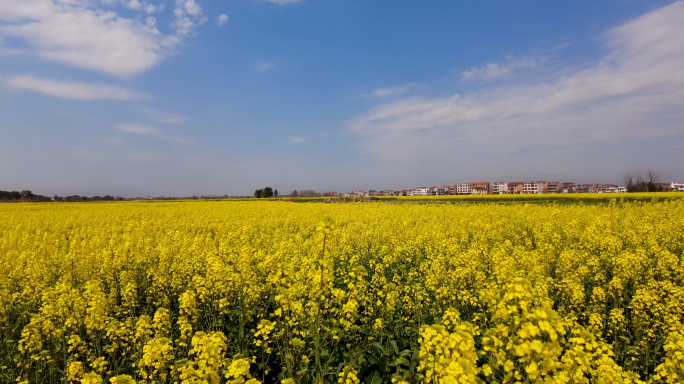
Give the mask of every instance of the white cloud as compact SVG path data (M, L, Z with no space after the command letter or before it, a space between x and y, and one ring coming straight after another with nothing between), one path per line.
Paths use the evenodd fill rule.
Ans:
M487 63L481 67L474 67L461 73L461 77L463 81L476 80L490 81L492 80L504 78L510 76L514 70L532 68L537 66L539 60L532 58L520 58L516 59L509 56L503 63Z
M229 18L228 17L227 15L223 14L222 14L216 18L216 24L220 26L221 25L227 22Z
M273 63L267 62L263 62L255 65L255 67L254 67L257 72L267 72L271 70L275 67L275 64Z
M70 81L59 81L39 78L28 75L26 76L15 76L9 79L8 85L16 89L28 90L56 97L66 98L80 100L132 100L149 98L148 96L129 89L117 86L89 83Z
M388 97L394 97L402 95L418 87L420 85L416 83L409 83L402 86L386 88L379 88L374 91L374 95L381 98Z
M172 23L172 27L175 29L178 36L182 36L191 35L197 25L202 25L207 21L207 17L203 15L201 6L193 0L176 0L176 5L174 9L174 15L176 16L176 20Z
M161 134L160 130L156 128L132 123L125 123L117 125L117 130L122 132L135 134L142 135L156 135Z
M684 45L680 39L684 34L684 2L677 2L647 14L609 31L604 35L607 45L606 53L597 63L580 70L563 70L556 78L544 83L520 83L514 86L479 89L469 93L435 98L409 98L377 106L349 123L349 131L361 138L363 151L383 159L394 160L441 157L451 162L471 163L502 154L542 152L546 154L594 145L614 145L618 143L638 143L645 139L680 137L684 131Z
M140 107L137 111L159 122L163 123L172 124L181 123L187 120L185 117L179 116L166 112L147 107Z
M137 0L130 0L126 3L126 7L133 10L140 10L142 7L142 3L141 3Z
M25 40L29 48L25 51L42 59L119 76L135 75L150 69L175 52L177 47L182 43L182 37L191 33L195 25L201 25L206 18L201 14L201 7L195 3L186 7L194 12L194 16L182 9L174 24L175 34L163 34L156 27L156 23L141 23L138 19L122 17L113 11L100 8L103 3L86 0L1 0L0 5L0 34ZM131 0L123 3L125 7L150 13L160 9L137 0Z
M289 142L295 144L300 144L308 142L306 141L308 140L304 137L298 136L297 137L293 137L289 139Z
M151 14L155 13L157 10L157 9L154 5L150 4L147 4L144 9L146 13Z
M195 16L199 15L202 11L200 6L193 0L186 0L184 4L185 9L190 15Z

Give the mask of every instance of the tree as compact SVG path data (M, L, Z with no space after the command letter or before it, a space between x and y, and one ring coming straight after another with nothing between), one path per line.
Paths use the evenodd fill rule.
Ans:
M256 191L255 189L254 196L256 198L260 198L262 197L263 189L257 189Z
M649 170L647 174L647 181L648 179L647 187L647 191L650 192L655 192L656 190L656 184L660 184L660 175L656 172ZM658 189L660 189L659 187L658 185Z
M273 196L274 194L273 190L272 188L267 186L262 191L262 195L261 197L265 198L269 198Z
M36 196L29 190L23 190L21 193L21 198L24 200L31 200Z
M279 193L278 195L278 191L276 188L274 191L274 196L277 197L278 197Z
M298 192L299 191L295 190L289 195L292 197L298 197Z

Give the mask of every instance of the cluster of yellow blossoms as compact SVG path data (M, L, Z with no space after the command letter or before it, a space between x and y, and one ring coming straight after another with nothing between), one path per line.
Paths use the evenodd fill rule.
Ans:
M184 384L417 383L655 383L684 383L684 200L631 202L608 200L601 204L464 205L387 203L323 204L275 202L152 202L0 205L0 383Z

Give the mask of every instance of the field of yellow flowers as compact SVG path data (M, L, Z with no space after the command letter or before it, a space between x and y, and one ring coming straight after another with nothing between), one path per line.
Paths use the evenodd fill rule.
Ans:
M612 200L604 205L393 204L389 203L301 204L274 201L150 202L0 205L0 383L394 383L683 383L684 375L684 200L654 200L630 202Z

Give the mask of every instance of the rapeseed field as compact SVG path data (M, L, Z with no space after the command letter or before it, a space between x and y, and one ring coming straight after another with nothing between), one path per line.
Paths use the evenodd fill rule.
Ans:
M433 205L369 203L339 204L298 204L283 202L152 202L49 204L0 204L0 383L395 383L684 383L684 200L625 202L611 198L607 204Z

